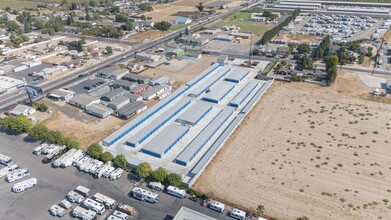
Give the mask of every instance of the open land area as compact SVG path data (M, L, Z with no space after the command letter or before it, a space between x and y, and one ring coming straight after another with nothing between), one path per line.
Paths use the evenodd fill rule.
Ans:
M60 0L43 0L39 1L33 0L1 0L0 3L0 8L4 9L4 8L8 7L16 9L21 9L35 7L40 4L45 3L59 3L62 1ZM70 0L67 2L72 3L70 2L80 3L84 2L84 0Z
M211 27L220 28L226 26L231 26L236 25L234 26L240 27L240 32L251 32L255 34L261 35L267 31L274 27L274 25L272 24L268 24L250 21L248 21L251 15L251 13L245 12L239 12L225 18L218 22L212 25L211 26Z
M210 0L178 0L180 1L176 1L172 4L174 5L183 6L196 7L194 6L200 3L206 4L207 3L212 1Z
M305 215L312 219L387 219L391 214L389 201L391 197L391 186L388 178L391 174L390 152L387 148L391 142L391 105L380 103L378 99L369 98L371 89L366 87L354 73L342 73L331 87L324 88L306 84L274 84L203 173L196 184L195 188L215 199L236 204L243 208L255 210L260 203L265 206L265 214L280 219L293 219Z
M155 5L153 11L142 14L148 17L152 17L152 20L156 22L163 21L171 20L176 18L178 16L172 16L177 12L192 12L196 10L195 5L193 6L183 6L171 4L166 4L162 5Z

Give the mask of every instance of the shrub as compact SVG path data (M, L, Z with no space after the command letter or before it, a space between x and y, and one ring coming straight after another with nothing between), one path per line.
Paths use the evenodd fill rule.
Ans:
M177 187L180 187L182 182L182 178L179 174L173 173L171 173L167 175L165 182L170 185Z
M145 178L151 175L152 171L152 169L149 163L145 162L143 162L138 165L136 169L136 173L139 177L144 178Z
M161 167L159 167L159 168L152 172L152 178L157 181L162 182L164 181L167 176L167 170L165 168Z
M64 140L62 133L59 131L54 131L50 130L47 134L46 139L47 142L51 144L63 144Z
M30 137L36 140L46 140L46 138L48 134L50 131L45 125L41 124L36 124L38 125L33 126L28 133Z
M63 138L63 143L66 147L67 145L67 148L72 149L70 148L78 149L80 146L80 144L76 139L68 137L64 137L66 138Z
M114 159L113 155L109 152L104 152L101 156L102 163L103 162L105 163L111 161Z
M103 151L102 145L101 147L100 145L95 143L95 144L90 145L88 148L86 153L92 157L93 158L97 159L101 158Z
M5 118L0 120L0 126L6 129L8 129L17 133L24 133L30 131L30 130L33 126L32 122L27 118L24 116L9 116Z
M43 103L34 102L32 105L33 108L37 110L42 112L46 112L48 109L48 107Z
M113 162L115 166L123 169L126 170L128 169L128 162L125 157L124 155L120 154L118 155L114 158Z

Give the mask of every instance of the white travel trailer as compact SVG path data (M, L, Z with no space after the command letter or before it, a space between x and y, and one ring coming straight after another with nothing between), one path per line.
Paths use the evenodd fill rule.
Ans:
M75 192L76 192L86 197L88 197L90 194L90 189L87 188L83 186L79 185L80 186L76 187Z
M0 169L0 177L3 177L14 171L19 168L18 164L13 164L7 167L3 167L5 168Z
M209 204L209 208L217 211L222 213L223 212L225 208L225 204L221 203L222 202L213 201Z
M243 211L238 209L233 209L231 213L230 214L231 217L241 220L244 220L246 217L246 212Z
M137 187L135 187L132 191L133 196L137 199L138 199L142 201L146 201L152 203L156 203L158 202L160 197L159 196L157 193L154 193L150 191Z
M72 214L73 216L83 220L92 220L96 219L96 213L94 211L90 210L88 210L79 206L77 206L77 207L73 209Z
M164 185L159 182L150 182L148 185L150 188L155 190L162 191L164 190Z
M15 181L21 179L30 175L29 171L26 169L18 169L14 171L13 172L8 174L6 177L7 181L10 183Z
M37 179L35 178L31 178L20 182L13 185L12 190L13 192L17 193L25 191L27 189L34 187L37 183Z
M66 197L69 201L73 203L77 203L79 204L84 200L84 196L81 195L74 191L70 191L67 195Z
M60 206L66 209L68 209L72 207L72 204L66 199L65 199L60 202Z
M100 193L96 193L93 197L93 199L103 204L107 209L111 209L115 207L116 203L116 201L115 200Z
M112 215L119 218L123 220L127 220L128 218L128 214L125 213L118 210L115 210Z
M168 186L166 190L168 194L174 195L175 196L179 198L184 198L186 195L186 191L173 186Z
M9 166L13 164L12 158L3 154L0 154L0 164L2 164L6 166Z
M52 205L54 206L50 207L49 211L53 216L57 216L62 217L66 214L66 210L58 205Z
M97 214L102 215L106 210L104 205L92 199L88 198L87 199L83 201L83 203L84 207L85 207L90 210L92 210L97 213Z
M123 173L124 172L123 169L119 168L116 169L116 170L111 173L109 179L112 180L119 179Z

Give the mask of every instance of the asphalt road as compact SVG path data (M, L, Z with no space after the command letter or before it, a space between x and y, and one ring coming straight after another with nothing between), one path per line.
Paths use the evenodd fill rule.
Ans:
M0 152L12 157L15 163L22 167L27 168L31 174L29 178L34 177L38 179L37 185L33 188L18 194L11 192L11 188L13 184L22 180L11 183L6 182L4 177L0 181L0 219L16 220L25 219L58 219L50 215L48 210L52 205L57 204L63 200L68 192L80 185L90 188L92 195L99 192L114 199L118 202L122 202L135 207L138 212L138 217L133 217L130 219L150 220L167 219L172 219L181 207L184 206L218 219L233 219L228 216L227 207L225 213L219 213L204 207L199 203L193 202L187 198L181 199L172 196L165 193L159 192L161 198L159 202L155 204L146 203L135 199L128 194L132 189L133 185L126 176L122 176L119 180L113 181L109 181L106 179L95 179L90 175L80 172L74 167L69 167L65 169L57 168L53 168L48 164L41 163L43 156L32 154L33 149L39 144L26 141L20 136L8 135L0 131L0 139L2 142ZM69 209L66 215L61 219L72 219ZM107 210L104 215L97 218L104 219L109 213ZM77 206L74 203L73 208Z
M110 64L126 60L129 57L134 56L136 52L140 52L157 46L163 43L175 38L183 29L166 35L151 42L134 45L132 50L122 54L114 56L98 64L79 71L77 71L67 76L66 80L62 79L55 80L46 82L46 84L41 86L45 93L49 92L56 89L65 87L68 85L73 84L81 80L77 75L89 73L87 74L93 73L105 67ZM10 96L3 97L0 101L0 112L6 111L17 104L17 103L22 102L27 99L27 95L24 93L19 94L14 94ZM206 21L192 25L190 30L195 30L205 26L239 10L243 9L245 7L239 6L231 9L221 14L214 16L210 19ZM249 6L250 7L259 4L259 1Z

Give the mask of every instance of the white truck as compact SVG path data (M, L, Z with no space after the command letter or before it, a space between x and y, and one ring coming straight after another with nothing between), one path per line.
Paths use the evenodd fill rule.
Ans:
M90 198L88 198L83 201L83 206L88 209L93 211L100 215L104 214L104 213L106 210L104 205Z
M92 198L97 201L103 204L107 209L111 209L115 207L116 203L116 201L115 200L100 193L96 193Z
M117 169L113 171L110 175L109 179L111 180L115 180L120 178L124 171L122 170L124 169L118 168Z
M66 214L66 210L58 205L54 204L56 205L51 206L49 210L49 211L53 216L57 216L62 217Z
M31 178L20 182L13 185L12 190L13 192L17 193L25 191L27 189L34 187L37 183L37 179L35 178Z
M96 219L96 213L94 211L83 208L81 206L77 206L77 207L73 209L72 214L73 216L83 220L92 220Z
M13 164L12 158L3 154L0 154L0 164L2 164L6 166L9 166Z
M0 177L3 177L14 171L19 168L18 164L13 164L7 167L3 167L5 168L0 169Z
M6 176L6 180L10 183L15 181L21 179L30 175L30 173L27 169L23 168L25 169L18 169L10 173Z
M70 202L74 203L78 203L78 204L82 203L83 200L84 202L84 196L83 196L76 192L72 190L72 191L69 192L66 197Z

